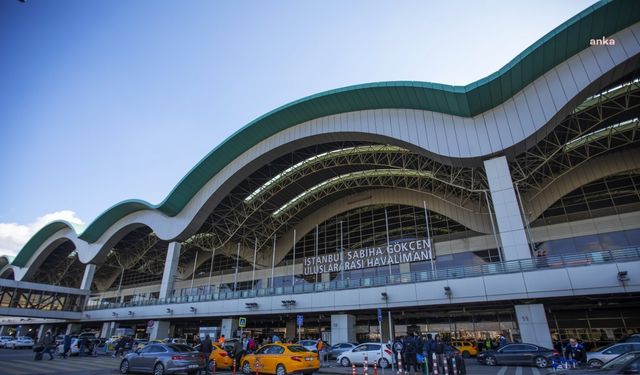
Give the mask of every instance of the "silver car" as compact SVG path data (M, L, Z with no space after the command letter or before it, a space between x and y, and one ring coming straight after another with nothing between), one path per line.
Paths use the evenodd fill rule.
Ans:
M189 346L177 344L152 343L125 356L120 365L120 373L125 374L132 372L144 372L159 375L181 372L185 372L190 375L198 374L200 370L205 368L205 358L203 354L195 351Z
M640 351L640 342L628 342L626 343L618 343L609 345L604 347L597 351L587 352L587 364L591 367L600 367L607 362L612 359L624 353L631 351Z
M328 354L330 359L334 359L338 357L339 355L348 350L354 349L357 345L358 344L350 343L340 343L333 345L330 349Z

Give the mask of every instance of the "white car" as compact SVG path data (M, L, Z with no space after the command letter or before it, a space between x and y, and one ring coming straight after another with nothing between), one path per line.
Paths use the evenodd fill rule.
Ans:
M8 341L12 341L13 339L13 337L11 336L0 336L0 348L3 348Z
M304 347L308 350L312 352L316 352L317 354L317 340L301 340L298 344Z
M34 344L34 342L31 338L27 336L23 336L5 343L5 348L15 349L24 348L33 348Z
M374 365L372 364L377 361L378 367L383 368L389 367L394 361L393 353L390 345L384 343L381 351L381 343L372 342L370 343L363 343L350 350L348 350L340 354L337 358L337 362L341 365L346 367L354 363L358 365L364 364L366 356L368 365Z

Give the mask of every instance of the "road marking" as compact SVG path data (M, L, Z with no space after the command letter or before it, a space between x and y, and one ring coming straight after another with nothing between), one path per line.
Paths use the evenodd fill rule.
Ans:
M515 375L522 375L522 367L518 366L517 368L516 366Z
M504 366L498 371L497 375L504 375L506 372L508 368L505 366Z
M532 370L533 374L536 375L541 375L541 373L537 367L533 367Z

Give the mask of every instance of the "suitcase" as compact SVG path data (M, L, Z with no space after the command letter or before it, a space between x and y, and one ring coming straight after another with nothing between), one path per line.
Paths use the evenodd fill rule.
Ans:
M34 360L37 361L42 360L43 358L43 352L41 351L37 352L35 354Z

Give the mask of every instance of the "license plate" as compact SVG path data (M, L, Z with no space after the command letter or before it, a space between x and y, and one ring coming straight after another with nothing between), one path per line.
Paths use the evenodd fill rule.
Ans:
M305 360L308 361L312 361L313 359L313 357L306 357Z
M188 365L188 368L197 368L200 366L196 364L193 365Z

